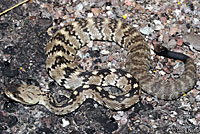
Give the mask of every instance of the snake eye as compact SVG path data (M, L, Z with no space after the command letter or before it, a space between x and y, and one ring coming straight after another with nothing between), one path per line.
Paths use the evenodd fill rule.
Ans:
M15 94L13 94L13 97L15 98L19 97Z

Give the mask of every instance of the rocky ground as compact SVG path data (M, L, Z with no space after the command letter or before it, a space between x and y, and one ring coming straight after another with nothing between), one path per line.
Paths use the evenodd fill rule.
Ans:
M0 16L0 113L0 133L5 134L102 134L187 134L189 133L196 134L200 133L200 84L199 80L200 62L200 4L199 0L187 1L189 0L173 0L169 1L153 0L127 0L123 1L113 0L108 1L92 0L85 1L79 0L32 0L31 2L24 4L5 14ZM65 89L58 86L47 74L45 68L45 46L50 37L48 30L49 27L58 28L70 21L72 21L77 17L92 17L97 16L113 18L117 18L125 21L137 28L142 33L153 51L153 43L159 43L174 51L180 52L188 55L194 58L197 66L197 73L198 77L196 85L190 92L178 99L173 101L169 101L159 100L143 92L141 101L131 108L125 111L112 111L98 104L94 101L88 100L75 111L69 114L62 116L57 116L49 111L42 105L28 106L17 103L7 98L4 93L4 89L14 83L19 83L24 82L38 84L42 89L55 90L56 93ZM77 57L81 66L88 70L115 66L120 68L124 68L126 57L126 52L113 43L109 43L95 42L93 48L83 48ZM157 56L152 50L152 71L156 75L161 75L166 79L178 76L185 68L181 62L172 60ZM0 12L4 11L22 1L23 0L0 0Z

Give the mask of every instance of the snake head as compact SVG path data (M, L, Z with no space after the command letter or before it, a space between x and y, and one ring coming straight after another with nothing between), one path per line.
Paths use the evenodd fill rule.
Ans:
M5 89L5 93L7 97L15 101L19 102L23 104L29 105L33 105L39 103L40 97L40 93L41 95L39 87L33 86L35 85L29 85L23 84L19 86L13 85L8 88Z

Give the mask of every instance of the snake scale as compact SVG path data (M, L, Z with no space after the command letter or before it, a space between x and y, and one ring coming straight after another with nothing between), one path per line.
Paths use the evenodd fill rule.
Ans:
M126 109L139 101L141 94L141 89L145 92L160 99L169 100L175 99L192 89L195 84L196 78L196 68L193 59L181 53L172 52L161 46L155 48L156 54L171 58L181 60L185 63L185 69L182 75L178 78L166 81L160 78L155 76L149 72L150 68L150 49L142 35L132 26L122 21L115 19L101 18L98 17L94 18L77 18L75 21L67 23L64 27L58 30L51 38L46 47L46 53L47 57L46 62L46 69L49 75L61 86L63 86L67 89L72 90L72 93L70 97L62 102L57 102L51 94L47 92L41 91L39 87L32 85L27 85L23 84L16 88L6 88L5 93L9 98L27 105L39 104L43 105L52 112L59 115L68 114L78 108L86 99L91 98L101 104L111 109L118 110ZM128 51L126 62L126 71L119 69L108 69L96 70L89 72L90 71L85 71L78 67L74 62L77 51L81 48L88 45L91 41L103 41L114 42L121 47ZM117 94L112 94L109 90L105 90L106 87L116 88L121 90L121 93Z

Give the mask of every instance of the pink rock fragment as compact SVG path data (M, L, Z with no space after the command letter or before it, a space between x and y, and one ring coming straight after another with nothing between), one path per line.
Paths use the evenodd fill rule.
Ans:
M125 5L130 6L132 4L129 0L125 0Z

